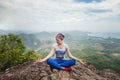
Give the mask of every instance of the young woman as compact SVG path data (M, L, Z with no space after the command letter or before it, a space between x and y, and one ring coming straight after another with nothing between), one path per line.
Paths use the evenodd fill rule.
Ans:
M53 44L53 46L50 52L45 58L41 60L37 60L37 62L40 62L47 61L47 62L50 66L55 68L59 70L64 70L69 71L73 70L71 68L71 66L75 65L76 61L78 61L83 64L85 64L83 61L73 56L70 51L68 45L63 42L64 36L62 33L58 33L60 34L57 34L55 38L56 38L56 42L57 43ZM70 57L72 59L66 60L64 58L64 56L66 52L69 58ZM55 59L51 58L55 53Z

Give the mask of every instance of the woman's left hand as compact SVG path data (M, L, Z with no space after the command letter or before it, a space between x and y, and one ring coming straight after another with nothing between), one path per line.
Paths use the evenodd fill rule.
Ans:
M86 60L82 60L80 59L78 60L81 64L86 65L87 61L86 63Z

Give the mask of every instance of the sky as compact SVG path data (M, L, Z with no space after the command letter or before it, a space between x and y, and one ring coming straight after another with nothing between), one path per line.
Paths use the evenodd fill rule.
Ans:
M0 29L5 30L25 31L37 32L44 31L64 31L75 30L97 32L120 32L120 0L0 0Z

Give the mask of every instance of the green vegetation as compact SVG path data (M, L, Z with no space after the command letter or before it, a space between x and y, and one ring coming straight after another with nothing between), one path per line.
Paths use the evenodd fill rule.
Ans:
M16 35L11 34L7 35L4 35L0 36L0 71L6 70L5 69L18 64L25 62L25 61L34 60L38 57L37 56L34 51L30 51L26 53L24 53L25 49L25 47L23 43L22 42L21 38L20 38Z
M114 56L111 54L98 54L96 50L88 48L84 49L80 51L71 50L73 51L71 52L76 54L72 54L75 56L81 59L85 59L86 60L88 64L94 65L97 69L101 70L106 69L111 69L119 73L120 73L120 57L118 56L119 57Z
M120 63L120 59L110 55L105 55L97 54L93 54L95 55L90 55L85 57L85 59L86 59L88 63L93 65L98 69L102 70L103 69L110 69L115 70L115 71L120 73L120 65L119 61Z

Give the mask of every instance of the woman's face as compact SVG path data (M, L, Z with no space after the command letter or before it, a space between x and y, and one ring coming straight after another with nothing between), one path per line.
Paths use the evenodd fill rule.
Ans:
M62 44L62 40L56 37L56 40L57 44Z

